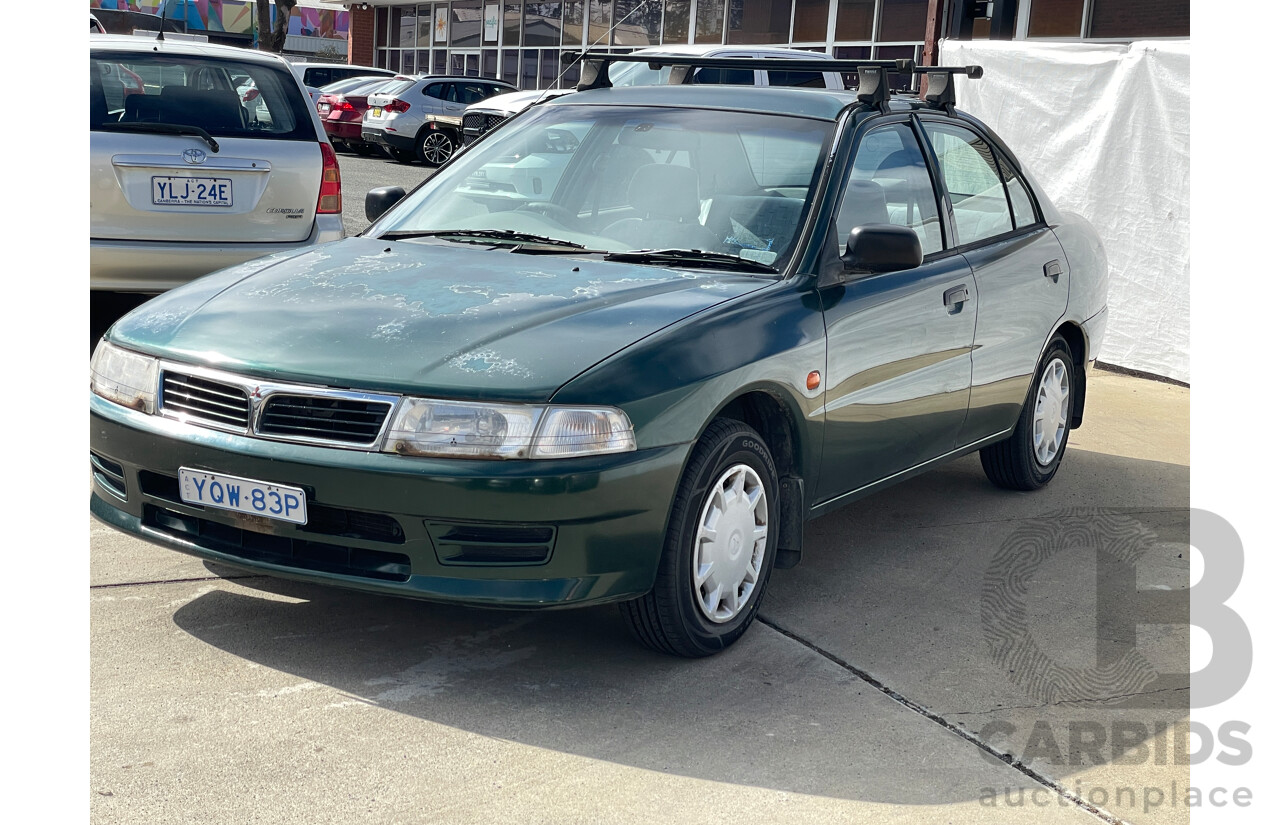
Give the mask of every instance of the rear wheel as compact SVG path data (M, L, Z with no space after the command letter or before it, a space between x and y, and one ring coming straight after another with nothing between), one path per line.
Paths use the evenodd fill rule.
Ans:
M431 166L438 166L449 160L456 148L456 143L453 138L448 132L439 130L425 130L418 136L417 147L417 157L424 163Z
M646 646L664 653L692 658L711 655L735 643L755 618L777 555L778 485L775 465L763 440L752 428L738 421L719 419L713 422L696 444L676 494L654 589L643 597L621 604L621 611L636 638Z
M1074 400L1074 363L1065 339L1056 336L1050 343L1038 367L1022 412L1011 437L980 450L982 465L989 479L999 487L1028 491L1043 487L1053 478L1060 466L1066 449Z

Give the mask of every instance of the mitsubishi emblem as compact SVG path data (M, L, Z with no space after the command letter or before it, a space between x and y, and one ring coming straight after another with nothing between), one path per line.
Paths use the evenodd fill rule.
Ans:
M203 150L193 148L184 150L182 156L184 161L189 164L197 165L205 163L207 156Z

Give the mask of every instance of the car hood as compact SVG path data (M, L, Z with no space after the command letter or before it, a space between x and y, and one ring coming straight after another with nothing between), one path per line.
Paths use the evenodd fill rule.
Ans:
M440 241L388 241L356 237L303 252L271 256L218 272L159 296L118 321L107 336L115 343L149 354L273 380L451 397L543 401L580 372L657 330L727 300L763 287L769 280L730 273L694 272L573 257L524 254Z

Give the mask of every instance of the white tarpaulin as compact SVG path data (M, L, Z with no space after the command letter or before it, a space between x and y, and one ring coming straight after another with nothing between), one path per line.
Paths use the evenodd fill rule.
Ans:
M1109 321L1099 361L1190 383L1190 40L1167 40L1124 43L1050 43L1019 41L943 41L938 63L951 66L977 64L984 68L984 78L957 82L958 107L988 124L1010 147L1061 210L1083 214L1100 233L1110 262Z

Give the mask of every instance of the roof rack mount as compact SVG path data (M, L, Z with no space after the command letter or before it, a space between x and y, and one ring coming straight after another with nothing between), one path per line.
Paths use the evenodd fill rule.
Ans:
M969 65L958 67L916 67L914 73L926 76L928 84L924 99L927 106L947 112L950 115L954 115L956 102L954 76L962 74L971 79L978 79L984 76L982 66Z

